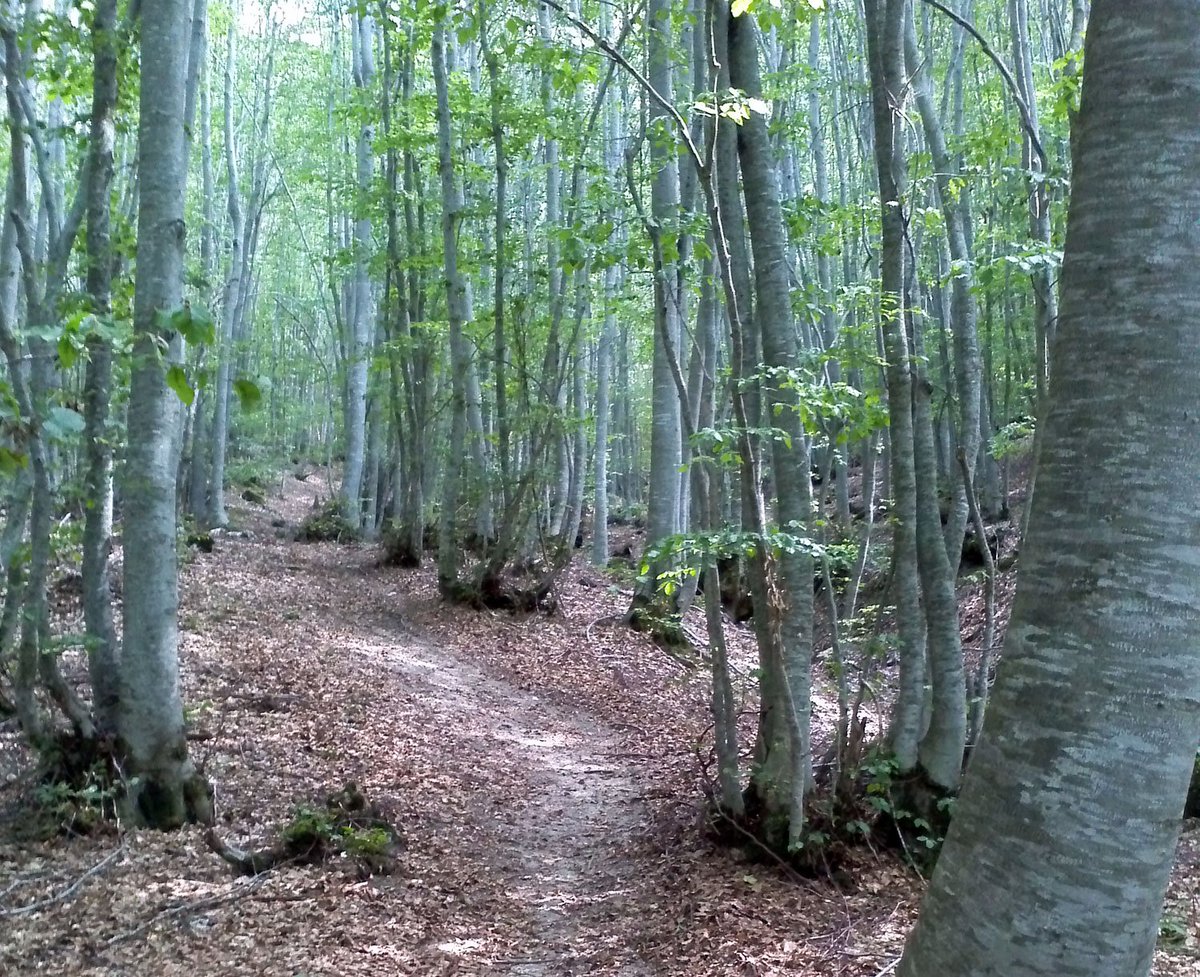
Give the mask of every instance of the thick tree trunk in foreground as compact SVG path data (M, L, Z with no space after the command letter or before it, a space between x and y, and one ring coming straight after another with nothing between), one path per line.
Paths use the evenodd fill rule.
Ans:
M184 114L191 4L185 0L159 0L143 9L141 31L141 90L138 173L140 178L135 311L135 342L128 422L129 439L124 484L124 645L120 668L120 702L118 724L130 777L129 814L149 826L171 829L190 819L208 820L212 814L207 784L188 760L178 673L177 591L174 435L180 403L165 383L166 359L159 342L166 338L159 317L181 307L185 228L183 215L187 165Z
M1192 0L1159 0L1135 5L1103 0L1095 5L1088 34L1077 169L1069 221L1056 366L1030 529L1003 665L978 747L922 913L898 972L903 977L1137 977L1150 971L1161 909L1200 729L1200 550L1195 543L1194 516L1200 504L1200 455L1194 450L1200 407L1200 264L1200 172L1194 165L1200 146L1195 107L1200 90L1200 7Z

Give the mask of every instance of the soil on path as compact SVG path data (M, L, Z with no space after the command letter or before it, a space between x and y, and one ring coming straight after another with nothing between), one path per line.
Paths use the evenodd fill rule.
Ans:
M896 860L863 852L847 892L707 844L699 822L698 766L706 760L709 720L704 669L689 672L629 630L604 624L629 598L613 578L574 567L557 596L564 613L554 618L480 614L441 604L430 573L379 568L372 548L295 544L290 536L323 488L288 478L267 507L233 508L235 523L249 534L221 534L213 554L193 554L183 574L181 661L192 752L215 786L221 836L240 844L263 844L295 811L353 780L403 828L408 843L394 875L362 879L350 863L283 867L252 880L234 879L193 827L173 834L104 832L72 840L15 841L23 802L36 788L13 725L0 725L0 976L47 974L95 977L386 977L393 975L681 977L871 977L891 971L915 914L921 884ZM1183 936L1158 959L1157 975L1194 973L1198 846L1184 844L1164 919ZM752 643L730 631L735 663L743 678L744 743L753 742ZM72 652L63 665L82 686L84 663ZM67 608L64 630L79 630L78 609Z
M216 787L220 834L240 843L262 842L300 806L354 781L398 823L408 839L396 875L361 880L351 866L282 868L257 880L235 880L201 842L197 828L169 836L143 832L76 840L66 858L62 842L5 844L0 820L0 910L27 908L0 918L0 973L13 976L46 972L101 974L353 974L642 975L654 972L639 950L656 896L643 863L650 831L638 775L623 762L614 732L587 711L558 704L427 636L408 619L395 572L380 570L370 548L296 544L270 518L296 525L312 491L294 486L271 510L235 514L242 531L218 534L214 554L196 555L184 574L182 659L194 754ZM13 812L28 775L11 730L0 731L0 805ZM69 898L55 899L65 886L103 862Z

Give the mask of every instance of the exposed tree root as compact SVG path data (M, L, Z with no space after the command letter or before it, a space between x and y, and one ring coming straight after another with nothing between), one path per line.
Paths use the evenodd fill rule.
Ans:
M254 850L239 849L220 838L211 826L205 833L206 844L241 875L258 875L284 864L324 864L340 855L350 859L361 876L389 874L395 870L397 853L404 848L404 840L398 828L384 816L377 805L370 802L354 783L348 783L343 789L329 796L318 806L297 808L291 821L280 830L279 839L273 846Z
M506 579L503 573L485 573L473 581L456 580L439 584L444 599L479 610L504 610L517 615L538 612L553 614L557 609L557 602L553 595L555 584L561 571L555 567L536 575L531 583L521 585Z

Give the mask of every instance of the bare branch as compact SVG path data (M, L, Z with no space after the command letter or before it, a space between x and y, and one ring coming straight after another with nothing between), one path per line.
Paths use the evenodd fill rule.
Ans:
M1016 81L1009 68L985 38L971 22L936 0L921 0L925 3L949 18L974 38L986 56L994 63L1010 91L1012 98L1019 110L1024 128L1032 145L1040 160L1043 172L1048 172L1049 167L1047 155L1041 142L1028 104L1022 96Z

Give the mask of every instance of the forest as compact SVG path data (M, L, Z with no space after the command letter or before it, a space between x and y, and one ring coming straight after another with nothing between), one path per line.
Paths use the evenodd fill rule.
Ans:
M0 273L0 975L613 975L617 977L1182 977L1200 972L1200 144L1200 3L1192 0L0 0L1 164Z

